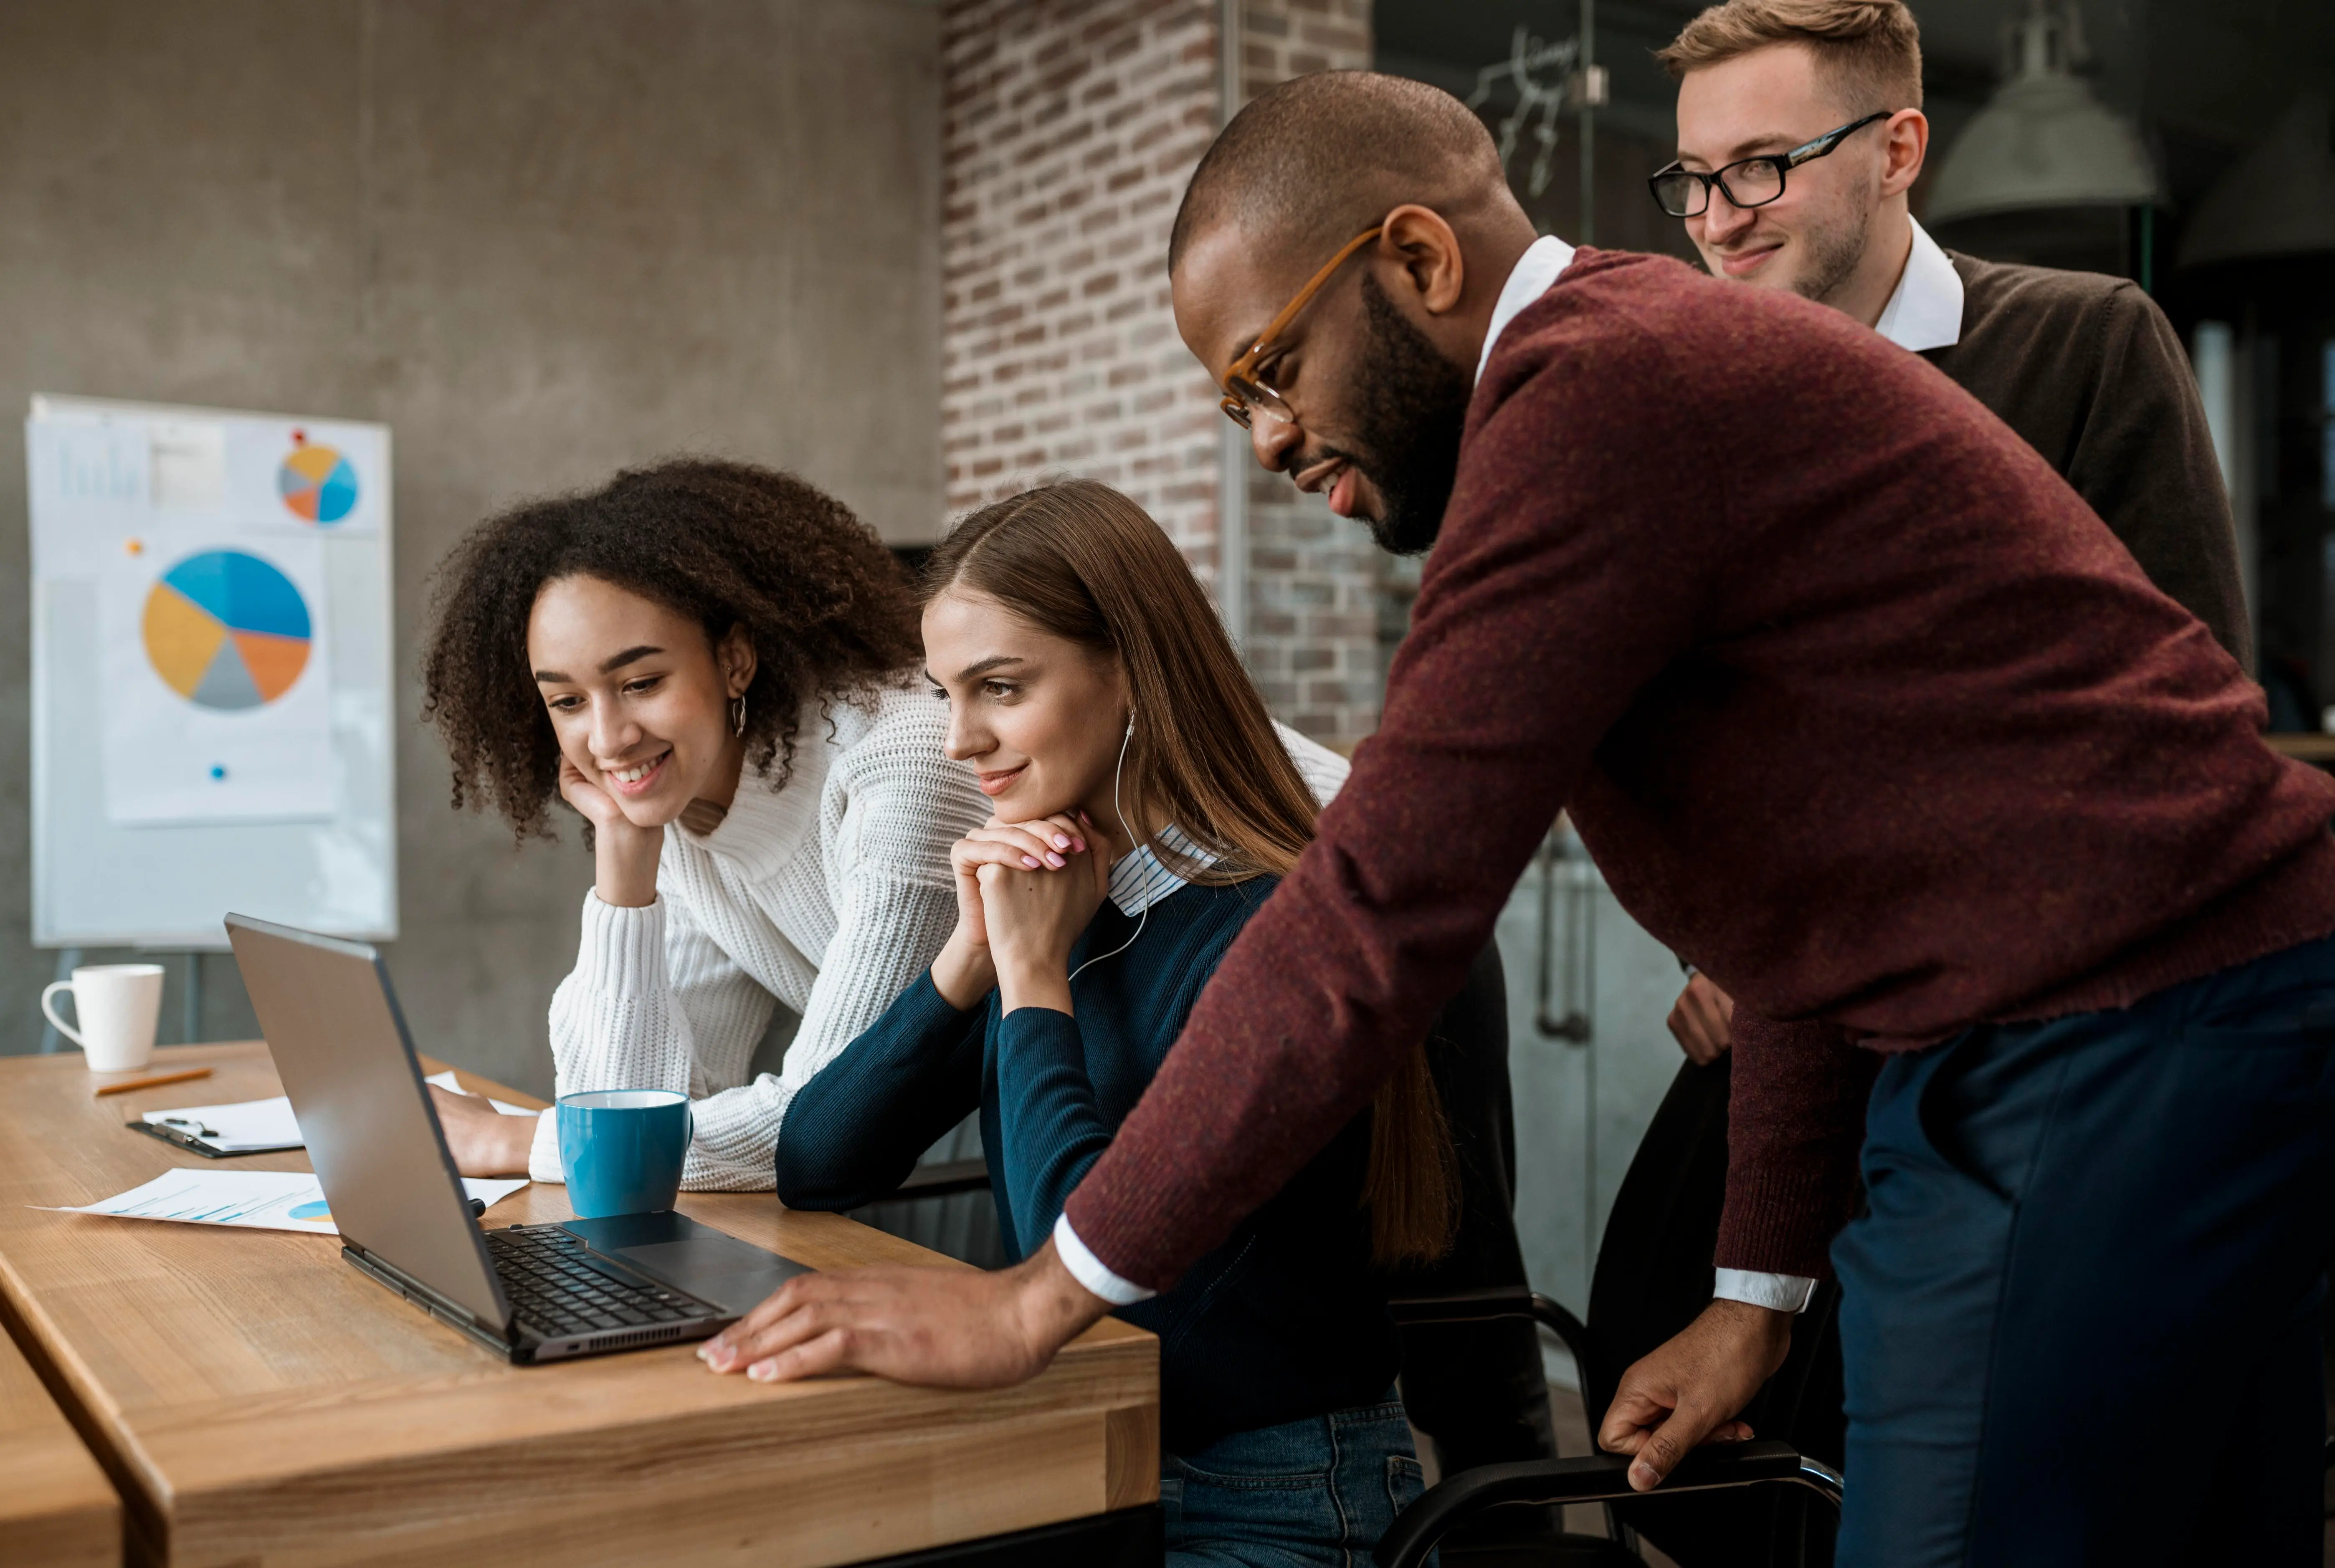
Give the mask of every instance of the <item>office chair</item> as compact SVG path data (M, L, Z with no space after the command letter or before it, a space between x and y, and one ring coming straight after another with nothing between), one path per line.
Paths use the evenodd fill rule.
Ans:
M1843 1444L1836 1286L1826 1283L1796 1326L1791 1355L1744 1415L1763 1441L1700 1451L1653 1495L1629 1491L1626 1457L1603 1455L1479 1466L1448 1476L1400 1517L1378 1553L1382 1565L1417 1565L1441 1542L1444 1568L1644 1568L1634 1544L1641 1536L1685 1568L1805 1568L1831 1562ZM1585 1325L1555 1302L1520 1288L1404 1297L1392 1304L1408 1335L1426 1325L1536 1324L1556 1334L1574 1354L1593 1430L1630 1364L1690 1323L1711 1299L1713 1251L1724 1195L1728 1061L1705 1068L1685 1063L1641 1142L1609 1217L1591 1287L1590 1321ZM1569 1535L1551 1527L1501 1543L1480 1533L1486 1519L1532 1503L1531 1515L1545 1520L1555 1504L1603 1504L1609 1536Z

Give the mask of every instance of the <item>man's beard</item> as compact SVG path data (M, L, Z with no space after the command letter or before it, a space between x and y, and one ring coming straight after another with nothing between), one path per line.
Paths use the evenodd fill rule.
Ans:
M1794 281L1793 291L1814 302L1824 304L1858 270L1868 239L1867 227L1861 215L1850 214L1839 224L1815 223L1802 229L1801 240L1807 255L1800 276Z
M1383 502L1382 516L1366 521L1378 546L1398 555L1421 555L1434 544L1455 482L1458 459L1473 383L1467 369L1448 360L1365 273L1361 280L1369 370L1355 422L1358 453L1348 460L1371 479Z

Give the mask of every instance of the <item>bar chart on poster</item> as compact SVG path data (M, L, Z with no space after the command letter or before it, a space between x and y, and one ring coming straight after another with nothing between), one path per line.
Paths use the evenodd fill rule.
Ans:
M34 942L45 946L225 947L220 918L230 910L340 934L381 939L396 935L390 431L378 423L36 394L25 424L33 592L33 832Z

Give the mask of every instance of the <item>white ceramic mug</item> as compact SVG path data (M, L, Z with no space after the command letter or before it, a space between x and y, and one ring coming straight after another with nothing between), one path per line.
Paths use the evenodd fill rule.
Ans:
M164 968L155 963L126 963L74 968L71 980L50 983L42 993L41 1008L50 1022L83 1050L92 1072L116 1072L143 1068L151 1060L163 989ZM80 1029L68 1025L53 1009L53 1000L61 991L73 993Z

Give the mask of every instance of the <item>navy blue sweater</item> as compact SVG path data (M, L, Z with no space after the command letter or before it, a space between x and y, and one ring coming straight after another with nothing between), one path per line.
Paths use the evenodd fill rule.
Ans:
M1044 1244L1065 1202L1149 1083L1226 947L1276 884L1263 876L1231 886L1187 886L1152 905L1138 940L1071 982L1076 1018L1042 1007L1002 1015L996 992L972 1011L958 1011L924 975L790 1102L776 1153L777 1191L790 1208L845 1211L890 1194L935 1141L976 1106L1006 1249L1018 1259ZM1170 1291L1117 1314L1160 1336L1163 1439L1169 1451L1188 1454L1227 1434L1376 1401L1398 1371L1399 1346L1381 1283L1370 1266L1367 1215L1359 1205L1370 1140L1367 1111ZM1071 968L1129 939L1136 923L1106 900L1072 952Z

